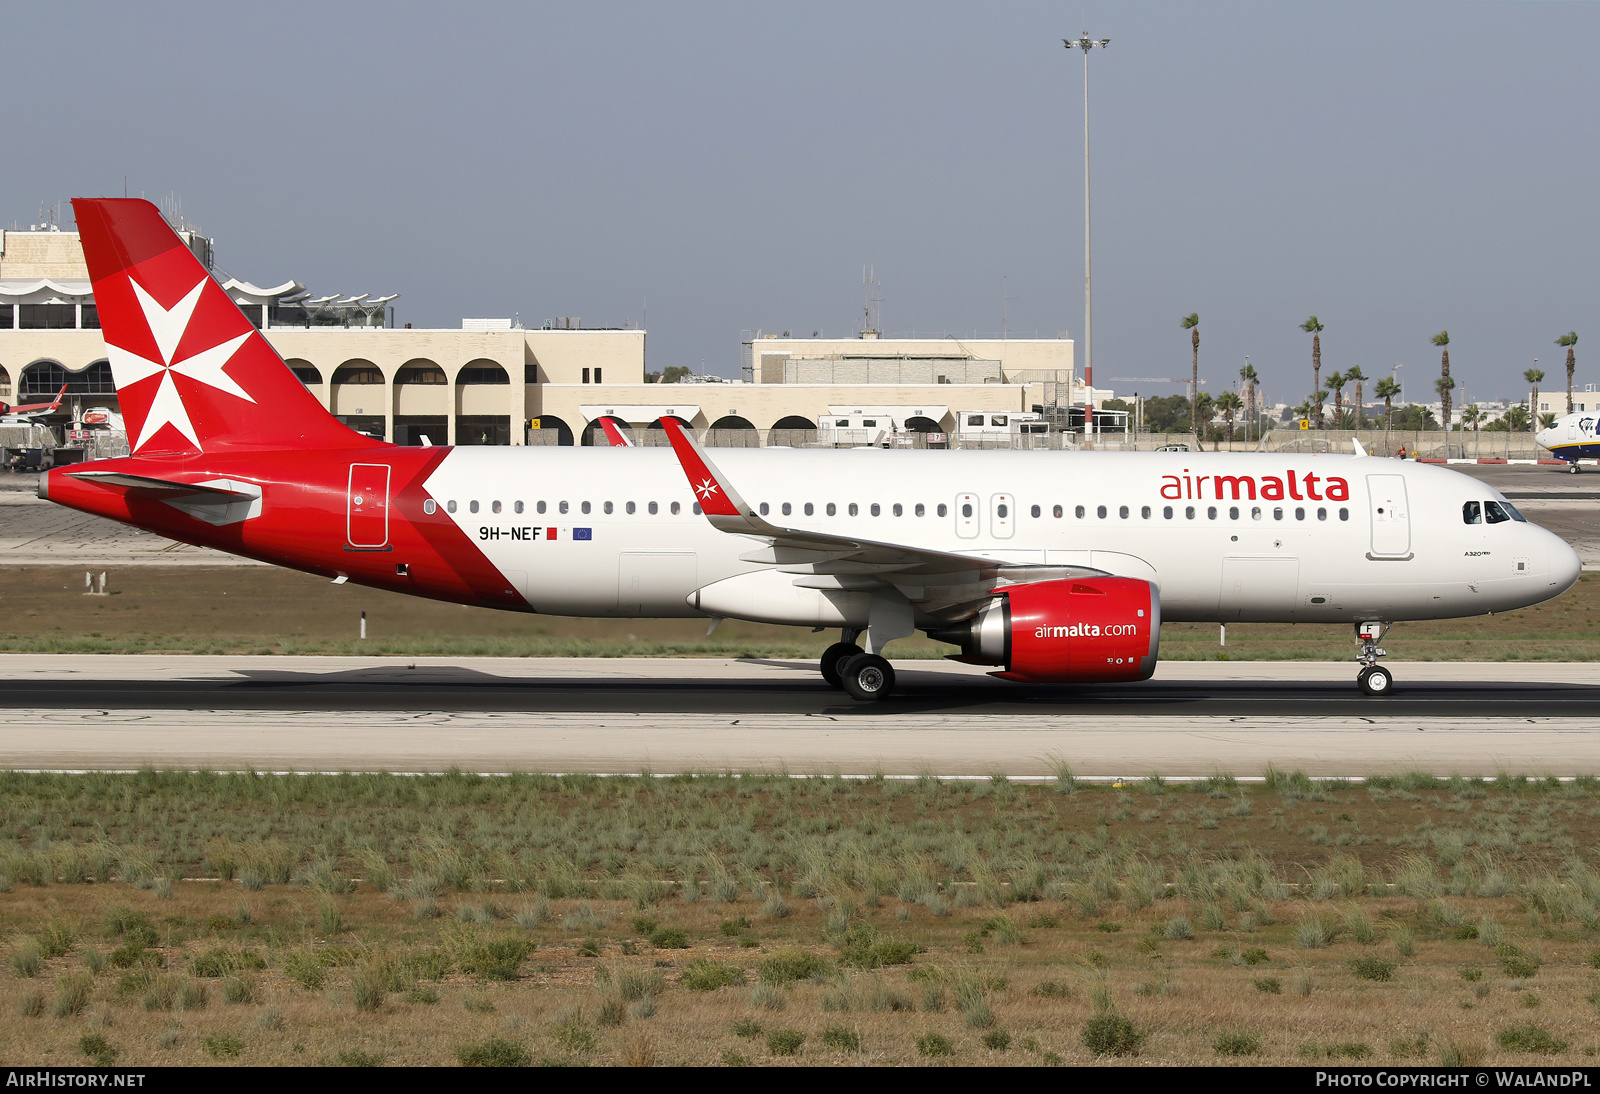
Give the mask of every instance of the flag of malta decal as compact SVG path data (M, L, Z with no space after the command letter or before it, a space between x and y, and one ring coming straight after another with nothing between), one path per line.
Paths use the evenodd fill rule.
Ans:
M207 281L203 279L171 309L163 308L137 281L129 280L143 312L161 360L152 360L108 343L108 354L119 393L159 373L160 379L133 450L139 451L164 425L173 425L197 450L202 448L191 418L173 378L173 372L253 403L254 399L222 370L253 332L247 332L218 343L175 362L173 358L186 333Z

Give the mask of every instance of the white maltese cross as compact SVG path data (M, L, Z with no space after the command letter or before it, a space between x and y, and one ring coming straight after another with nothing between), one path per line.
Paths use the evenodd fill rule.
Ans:
M696 493L702 498L708 498L718 492L718 488L715 484L713 479L708 478L695 487Z
M130 280L162 359L150 360L108 342L108 354L119 393L156 373L162 374L133 451L141 449L163 425L171 424L198 449L203 449L187 410L172 378L174 372L253 403L253 398L222 370L240 346L251 336L249 331L174 363L173 357L187 330L206 282L204 278L171 309L162 308L137 281Z

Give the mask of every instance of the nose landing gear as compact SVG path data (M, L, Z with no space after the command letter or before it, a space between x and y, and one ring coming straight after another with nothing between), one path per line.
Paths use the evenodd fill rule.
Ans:
M1386 651L1377 644L1393 623L1365 622L1356 625L1357 637L1361 644L1358 662L1361 666L1357 679L1358 685L1364 694L1375 697L1389 694L1393 685L1393 677L1389 671L1377 663L1378 658L1386 655Z

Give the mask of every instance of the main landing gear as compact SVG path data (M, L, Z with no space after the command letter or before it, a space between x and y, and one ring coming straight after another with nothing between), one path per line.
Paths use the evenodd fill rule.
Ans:
M842 641L831 646L822 654L819 667L824 678L831 685L844 691L856 701L874 701L885 698L893 691L895 684L895 673L889 662L881 656L863 651L855 642L860 632L846 629L842 635Z
M1380 622L1358 623L1356 629L1361 648L1357 659L1361 666L1357 679L1358 685L1364 694L1375 697L1389 694L1393 685L1393 675L1385 668L1377 663L1377 658L1386 656L1386 651L1377 645L1392 624Z

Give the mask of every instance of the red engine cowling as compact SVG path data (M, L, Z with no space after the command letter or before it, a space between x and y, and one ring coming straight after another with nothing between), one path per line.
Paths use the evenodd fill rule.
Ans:
M1005 588L959 632L936 632L934 636L961 643L964 662L1005 666L996 677L1027 682L1114 682L1143 680L1152 676L1157 660L1160 624L1159 591L1147 581L1119 577L1090 577L1016 585Z

